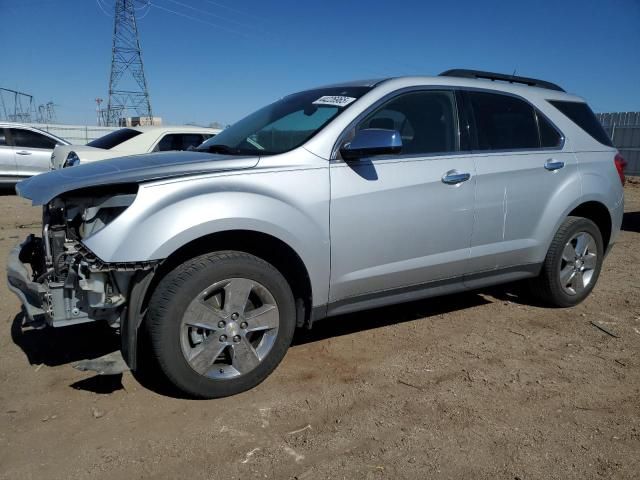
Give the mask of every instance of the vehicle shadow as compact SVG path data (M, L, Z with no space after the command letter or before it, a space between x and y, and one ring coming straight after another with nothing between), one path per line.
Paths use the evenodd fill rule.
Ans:
M23 327L23 313L18 313L13 320L11 333L14 343L21 348L32 365L60 366L86 359L94 359L120 349L120 340L116 331L105 324L90 323L60 328L31 329ZM478 292L465 292L441 297L428 299L333 317L314 323L312 330L298 329L292 343L292 347L368 330L377 329L392 325L421 319L426 322L432 317L492 303ZM190 398L173 387L159 371L151 353L147 334L141 331L139 347L140 358L138 369L132 374L142 386L160 395L184 399ZM97 393L106 394L122 389L122 374L114 375L96 375L70 384L71 388ZM515 303L526 302L526 297L518 293L518 287L504 286L486 291L500 300L509 300Z
M22 349L31 365L42 365L53 367L73 363L81 360L97 358L117 350L120 345L119 337L114 329L105 324L94 324L90 323L60 328L47 327L38 329L23 326L24 315L21 311L14 317L11 328L11 336L14 343ZM93 377L81 380L70 385L72 388L97 393L109 393L123 388L122 383L122 374L117 375L97 375Z
M88 323L59 328L46 327L41 329L36 329L23 326L24 313L20 312L14 318L11 329L11 336L14 343L23 350L30 364L35 365L43 365L52 367L75 362L80 360L97 358L118 349L120 345L119 337L114 329L103 323Z
M431 317L475 307L486 304L491 303L476 292L465 292L441 297L433 298L337 316L328 318L314 323L312 329L298 329L293 339L292 346L301 345L353 333L385 327L391 325L422 319L426 322Z
M0 188L0 196L13 196L16 194L14 186L1 185Z
M625 231L640 233L640 210L635 212L628 212L624 213L621 229Z

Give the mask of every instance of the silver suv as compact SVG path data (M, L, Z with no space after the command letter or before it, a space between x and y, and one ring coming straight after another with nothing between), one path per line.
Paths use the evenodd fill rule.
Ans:
M220 397L247 390L265 379L286 354L296 327L311 326L314 321L329 316L528 278L536 296L551 306L568 307L579 303L594 289L605 255L619 233L623 212L623 162L585 101L546 81L457 69L435 77L412 77L339 84L292 94L252 114L190 152L167 152L104 161L36 176L17 185L17 192L44 208L42 238L32 236L14 250L8 264L9 286L21 298L29 323L45 322L54 327L100 320L120 329L122 354L132 369L138 366L140 332L147 332L160 370L178 387L194 397Z

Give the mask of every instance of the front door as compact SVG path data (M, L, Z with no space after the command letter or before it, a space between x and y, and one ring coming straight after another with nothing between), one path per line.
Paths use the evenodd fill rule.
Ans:
M25 177L31 176L50 170L51 162L51 154L56 145L56 141L50 137L34 131L20 128L11 128L10 131L15 151L16 167L18 176Z
M450 91L422 90L398 95L370 113L349 134L364 128L380 128L400 131L403 143L402 153L394 155L376 156L348 162L339 159L332 161L330 172L331 188L330 228L331 232L331 269L330 302L353 299L366 294L414 288L439 280L460 278L466 272L473 222L475 175L473 160L459 153L459 135L454 93Z
M0 127L0 181L3 180L13 181L17 175L16 170L16 165L14 148L12 147L7 134L7 129Z

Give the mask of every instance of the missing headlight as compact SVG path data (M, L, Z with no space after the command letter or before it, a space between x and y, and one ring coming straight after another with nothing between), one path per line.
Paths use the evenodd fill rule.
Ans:
M84 208L82 215L82 222L79 227L80 238L84 238L96 233L116 218L132 204L136 196L135 194L123 194L110 197L106 199L100 204Z
M66 232L66 238L73 240L81 240L96 233L123 213L134 201L137 195L138 185L134 184L120 184L99 186L68 192L62 196L52 200L44 210L43 224L48 224L51 229L60 228Z

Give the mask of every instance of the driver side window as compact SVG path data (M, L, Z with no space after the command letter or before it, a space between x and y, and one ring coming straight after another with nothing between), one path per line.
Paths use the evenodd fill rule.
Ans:
M428 90L402 94L390 100L371 113L356 127L356 131L375 128L400 131L403 145L401 155L420 155L458 151L458 136L457 117L455 113L455 101L453 92Z

